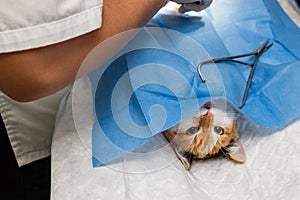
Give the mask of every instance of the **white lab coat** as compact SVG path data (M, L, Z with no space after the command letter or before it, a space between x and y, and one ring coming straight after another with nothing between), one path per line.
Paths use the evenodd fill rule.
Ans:
M101 21L103 0L62 0L52 1L48 0L44 1L34 0L27 1L19 0L6 0L0 2L0 53L17 51L40 47L64 41L86 33L101 27ZM14 101L0 91L0 112L7 130L9 138L19 166L21 166L50 155L51 140L55 122L56 113L60 102L63 96L68 92L69 88L66 88L50 96L34 101L27 103L22 103ZM24 63L24 69L26 69L26 63Z

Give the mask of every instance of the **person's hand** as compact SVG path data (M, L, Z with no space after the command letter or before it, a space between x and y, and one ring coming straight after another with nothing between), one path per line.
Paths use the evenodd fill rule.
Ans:
M210 6L213 0L201 0L197 1L193 0L170 0L177 3L182 5L178 8L178 12L183 13L190 11L198 11L198 12L205 9L206 8Z

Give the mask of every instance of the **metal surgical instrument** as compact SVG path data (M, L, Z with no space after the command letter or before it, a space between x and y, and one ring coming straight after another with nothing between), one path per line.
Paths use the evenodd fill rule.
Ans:
M258 60L262 53L270 48L273 44L273 43L268 44L270 40L266 40L258 49L252 52L244 54L233 56L226 57L220 58L216 58L204 61L198 64L197 70L200 78L203 83L206 81L206 80L201 72L201 68L204 64L222 62L233 62L249 66L251 67L251 69L247 82L244 92L244 93L241 105L238 107L241 108L245 105L248 95L249 90L251 85L251 83ZM253 56L251 55L255 55L255 58L253 62L252 63L242 62L244 61L235 60L235 59L249 56Z

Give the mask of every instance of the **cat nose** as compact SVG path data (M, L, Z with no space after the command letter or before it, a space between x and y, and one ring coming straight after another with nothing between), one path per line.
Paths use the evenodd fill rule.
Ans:
M212 118L213 116L211 112L210 111L206 111L208 112L204 115L208 118Z

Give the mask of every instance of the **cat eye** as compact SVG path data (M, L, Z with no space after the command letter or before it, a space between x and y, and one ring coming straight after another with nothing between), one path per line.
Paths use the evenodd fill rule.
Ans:
M219 126L215 126L214 128L214 132L220 135L222 135L224 133L224 129L223 128Z
M186 132L187 135L193 135L199 131L199 128L197 127L193 127L189 128Z

